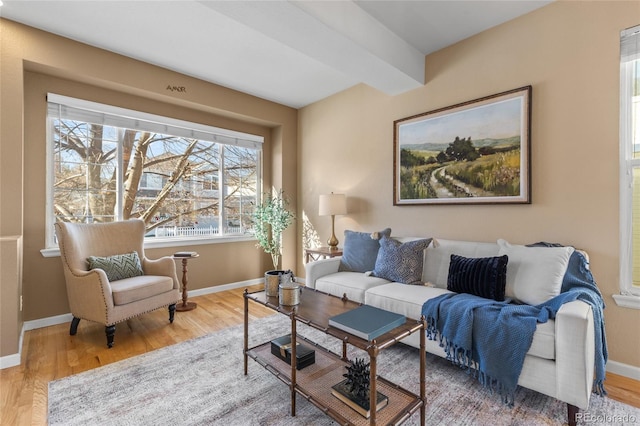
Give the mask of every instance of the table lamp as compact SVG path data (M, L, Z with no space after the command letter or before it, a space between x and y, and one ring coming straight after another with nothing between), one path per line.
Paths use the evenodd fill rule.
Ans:
M343 215L347 213L346 200L345 194L334 194L333 192L330 194L326 194L320 195L319 202L319 216L331 216L331 226L332 234L327 243L331 250L336 250L339 242L335 235L335 230L334 225L335 219L335 215Z

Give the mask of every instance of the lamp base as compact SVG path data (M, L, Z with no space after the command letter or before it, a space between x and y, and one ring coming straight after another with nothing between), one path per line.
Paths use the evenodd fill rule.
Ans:
M331 225L332 230L332 234L330 238L328 239L327 243L330 249L333 250L337 250L337 247L339 242L335 234L335 229L334 225L335 221L335 216L331 214L332 227Z
M338 250L338 246L339 242L335 237L331 239L329 239L327 243L330 250Z

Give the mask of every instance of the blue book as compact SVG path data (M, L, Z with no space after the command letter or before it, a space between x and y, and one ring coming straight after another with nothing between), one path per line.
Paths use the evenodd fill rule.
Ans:
M363 339L370 341L402 325L406 322L405 316L367 305L363 305L352 310L329 318L329 325L347 332Z

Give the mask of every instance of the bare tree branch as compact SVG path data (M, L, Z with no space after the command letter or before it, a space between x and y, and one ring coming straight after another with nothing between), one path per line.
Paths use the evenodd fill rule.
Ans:
M181 157L180 161L178 161L171 176L152 204L140 217L148 224L149 224L151 220L160 207L161 203L165 200L187 169L188 161L190 153L196 145L198 141L193 139Z

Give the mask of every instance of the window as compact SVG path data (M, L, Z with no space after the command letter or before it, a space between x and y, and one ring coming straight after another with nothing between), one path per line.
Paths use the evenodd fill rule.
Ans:
M210 238L224 236L240 236L251 232L251 215L253 206L257 204L261 186L262 137L80 100L53 94L48 94L48 153L49 163L47 248L57 247L53 225L55 221L91 222L108 222L137 218L143 219L147 225L146 240Z
M621 31L621 64L620 83L621 87L620 140L620 166L621 246L620 250L621 268L620 278L621 296L615 296L617 304L640 307L640 301L636 296L640 296L640 26Z

